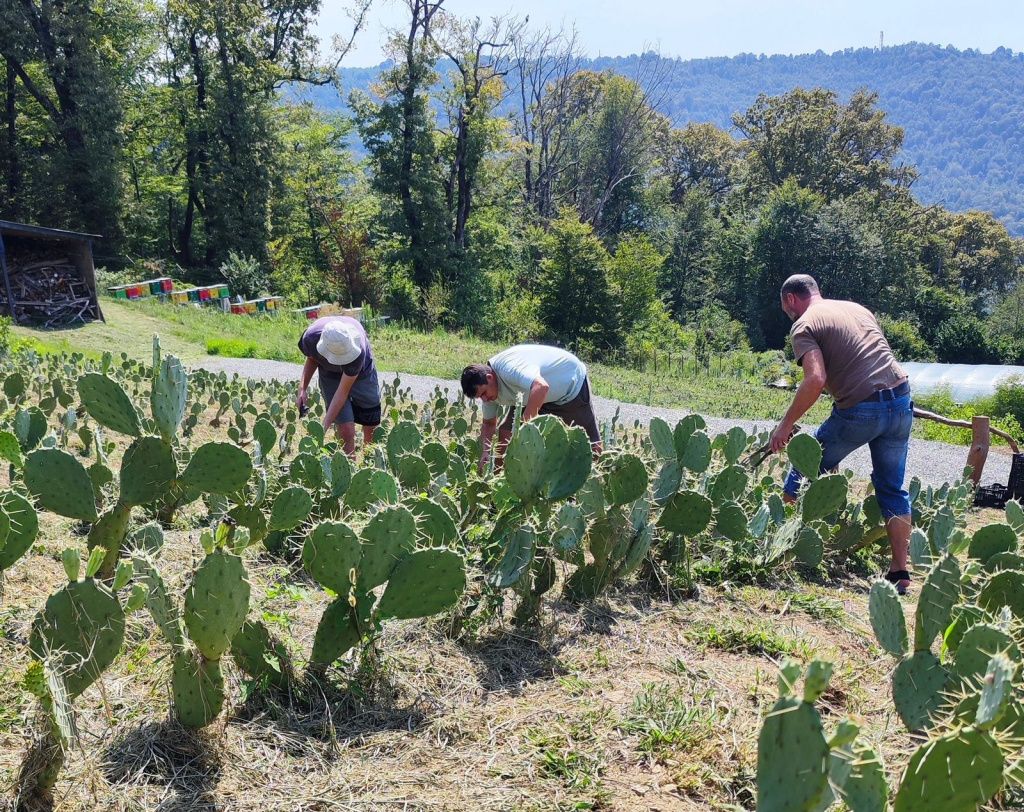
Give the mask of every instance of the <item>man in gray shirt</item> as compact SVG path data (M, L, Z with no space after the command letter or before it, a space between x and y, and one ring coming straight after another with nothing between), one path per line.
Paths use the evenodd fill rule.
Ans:
M568 351L544 345L525 344L514 346L494 356L485 364L473 364L465 368L461 377L462 390L467 397L482 400L481 460L480 467L481 472L488 461L500 407L507 407L507 414L498 431L499 439L496 462L499 467L505 448L511 438L515 407L523 400L522 418L525 422L540 414L552 414L570 425L580 426L587 432L595 454L600 454L602 449L585 364Z

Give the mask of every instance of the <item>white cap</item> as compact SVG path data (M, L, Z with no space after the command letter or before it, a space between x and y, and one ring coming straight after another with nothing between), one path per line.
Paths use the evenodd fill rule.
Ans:
M337 366L344 366L356 360L362 352L360 329L357 325L348 320L331 320L324 328L316 347L317 352L331 364Z

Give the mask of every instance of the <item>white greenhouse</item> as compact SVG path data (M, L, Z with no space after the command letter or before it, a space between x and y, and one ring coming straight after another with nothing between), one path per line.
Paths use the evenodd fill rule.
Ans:
M963 403L994 394L998 384L1015 377L1024 386L1024 366L994 365L978 365L908 362L901 362L901 365L908 375L912 393L929 394L941 389L947 389L954 402Z

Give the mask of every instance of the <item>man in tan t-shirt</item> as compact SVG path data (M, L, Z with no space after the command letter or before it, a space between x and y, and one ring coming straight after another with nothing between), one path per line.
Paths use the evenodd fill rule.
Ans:
M835 401L831 416L814 432L823 449L821 472L832 471L853 450L867 444L871 453L875 493L885 521L892 554L890 569L885 577L903 594L910 583L907 560L911 522L909 495L903 486L913 411L907 376L895 359L875 317L867 309L853 302L822 298L815 280L807 275L792 275L781 285L781 307L794 322L790 332L796 360L804 368L804 377L790 406L771 439L771 449L777 453L785 447L797 420L807 412L826 388ZM788 476L783 489L788 500L795 499L802 477L793 469Z

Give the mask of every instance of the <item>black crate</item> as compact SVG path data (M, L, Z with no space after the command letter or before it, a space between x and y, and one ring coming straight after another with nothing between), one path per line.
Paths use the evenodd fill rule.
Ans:
M980 486L975 493L974 505L978 507L1004 508L1007 501L1011 496L1007 488L1000 484L995 483L989 486Z
M1013 454L1013 461L1010 465L1010 481L1006 483L1006 489L1008 493L1007 499L1014 498L1019 499L1024 498L1024 454Z

